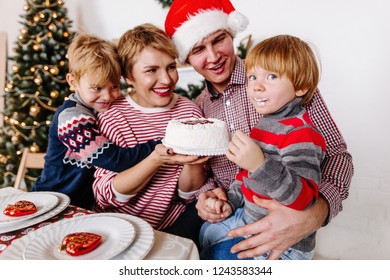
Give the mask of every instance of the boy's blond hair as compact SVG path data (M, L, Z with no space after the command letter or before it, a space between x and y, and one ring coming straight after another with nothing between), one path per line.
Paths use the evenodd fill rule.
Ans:
M132 70L136 61L137 55L143 51L145 47L151 47L157 50L165 53L174 58L177 58L177 51L173 43L167 34L161 29L152 24L148 23L139 25L123 34L119 40L117 48L122 68L122 73L123 77L132 79Z
M115 84L120 84L121 74L121 69L119 59L115 45L96 36L84 33L80 33L74 37L68 49L67 55L69 62L69 73L73 75L73 76L77 83L83 75L87 75L91 86L102 86L109 81Z
M293 85L295 90L305 90L306 92L301 102L303 105L309 102L313 97L319 82L320 76L320 71L317 59L313 51L307 43L296 37L288 35L279 35L267 39L255 45L248 53L245 60L245 70L248 71L259 66L269 71L277 73L281 76L285 73Z

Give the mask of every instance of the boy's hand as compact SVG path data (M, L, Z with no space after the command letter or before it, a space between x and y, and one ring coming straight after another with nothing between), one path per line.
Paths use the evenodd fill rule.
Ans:
M222 220L226 219L227 217L231 215L233 211L231 206L226 200L222 200L217 198L211 197L209 197L205 202L206 207L210 210L208 211L214 212L217 214L219 214ZM213 222L213 220L209 220L209 222Z
M218 198L218 199L226 201L227 199L225 191L221 188L217 188L215 189L201 193L198 198L198 200L195 207L197 208L198 214L203 220L208 221L211 223L215 223L224 220L222 219L220 214L218 214L214 211L212 211L207 207L206 202L208 198Z
M235 163L242 168L252 172L259 168L264 163L265 159L264 155L260 147L248 136L241 131L237 130L234 134L230 143L229 142L228 150L226 154L227 158L231 161Z

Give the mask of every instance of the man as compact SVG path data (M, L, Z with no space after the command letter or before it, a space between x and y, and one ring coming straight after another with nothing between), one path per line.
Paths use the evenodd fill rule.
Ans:
M240 130L247 134L258 121L258 116L248 100L246 92L247 84L243 61L236 56L234 50L233 39L237 32L244 30L248 23L248 18L237 12L229 0L200 0L196 1L184 0L175 0L172 5L167 15L165 23L165 30L172 39L178 49L180 62L187 62L206 79L206 88L196 100L207 118L212 117L226 121L230 132ZM323 135L327 145L327 152L321 167L322 175L322 181L320 187L320 197L312 207L303 211L298 211L290 209L273 200L253 199L258 206L268 209L269 215L258 221L231 231L228 235L235 237L252 235L250 237L232 247L232 253L239 252L238 257L242 258L258 256L270 251L269 259L278 259L281 254L290 247L327 223L342 210L342 200L347 198L353 170L352 156L348 153L346 144L331 116L318 90L313 99L306 107L313 122ZM217 185L215 189L201 194L198 199L197 206L199 217L216 223L222 219L218 213L204 211L199 205L203 205L208 197L217 197L221 199L227 199L224 190L228 189L239 169L237 165L229 161L226 156L211 158L209 162Z

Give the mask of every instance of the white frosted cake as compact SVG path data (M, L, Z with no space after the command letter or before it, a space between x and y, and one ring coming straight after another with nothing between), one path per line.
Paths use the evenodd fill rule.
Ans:
M170 120L167 126L165 138L162 141L165 146L173 148L174 152L176 153L192 155L222 155L226 153L229 141L229 135L226 123L220 120L212 118L189 118L185 119L176 119Z

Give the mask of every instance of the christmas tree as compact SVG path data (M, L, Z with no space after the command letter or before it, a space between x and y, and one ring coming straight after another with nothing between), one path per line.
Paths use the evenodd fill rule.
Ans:
M162 6L163 8L170 7L172 4L173 0L157 0Z
M67 17L67 11L62 0L27 0L24 6L25 15L21 15L23 27L20 32L14 51L15 55L9 58L12 62L12 68L4 91L5 105L5 111L1 112L4 117L4 126L0 132L0 187L12 186L18 167L22 151L26 146L32 152L46 152L50 124L56 109L70 93L66 80L68 69L66 54L68 46L74 34L69 29L72 23ZM29 188L40 172L35 170L30 170L27 174L26 184Z

